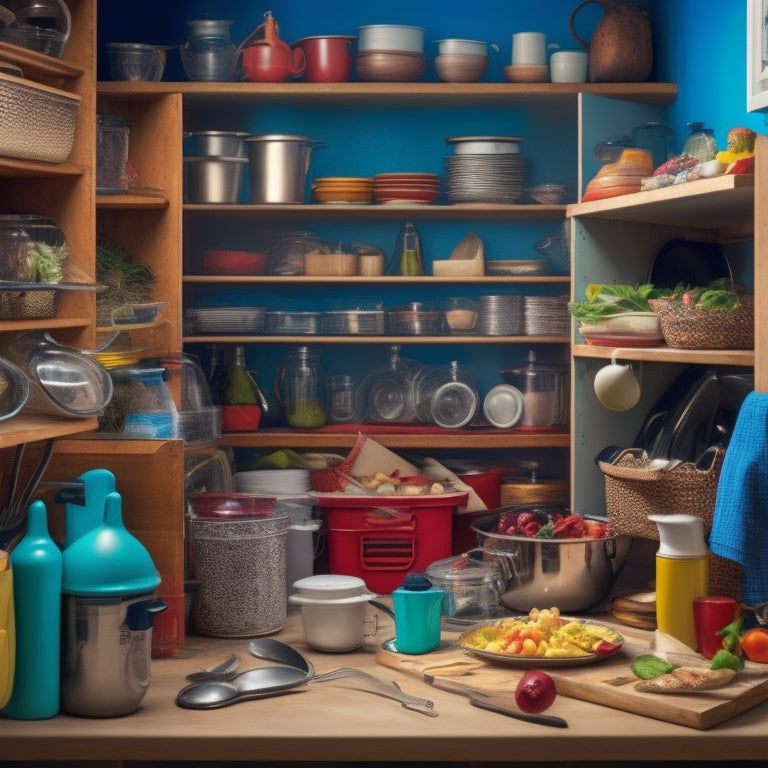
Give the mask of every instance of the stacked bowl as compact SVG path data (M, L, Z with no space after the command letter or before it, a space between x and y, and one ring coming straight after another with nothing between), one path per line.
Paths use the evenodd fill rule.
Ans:
M460 39L444 39L436 41L438 48L438 54L434 61L435 70L439 79L445 82L474 82L480 79L486 71L489 63L489 58L486 43L481 41Z
M402 82L418 80L426 72L427 60L424 54L424 29L420 27L401 25L369 25L358 27L357 44L357 53L355 57L355 69L359 79L367 81Z

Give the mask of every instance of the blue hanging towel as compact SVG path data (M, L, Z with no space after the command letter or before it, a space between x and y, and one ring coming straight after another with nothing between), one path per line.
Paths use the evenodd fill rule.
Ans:
M719 481L709 546L713 553L740 563L742 567L742 599L748 606L768 601L768 393L751 392L746 397L740 409L724 459Z

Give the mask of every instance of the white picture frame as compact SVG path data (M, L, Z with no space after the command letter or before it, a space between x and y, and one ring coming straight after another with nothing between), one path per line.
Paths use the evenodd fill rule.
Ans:
M768 109L768 0L747 0L747 112L763 111Z

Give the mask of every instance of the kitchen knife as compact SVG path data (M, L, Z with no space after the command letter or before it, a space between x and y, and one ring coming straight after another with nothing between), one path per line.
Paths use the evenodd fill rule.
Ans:
M508 703L507 698L502 695L473 695L468 697L471 704L479 708L505 715L517 719L524 721L553 727L564 728L568 727L567 721L562 718L550 715L530 714L522 712L514 705Z
M429 673L423 673L422 677L425 682L436 688L465 696L475 706L529 722L561 728L568 727L567 722L561 718L549 715L536 715L521 712L507 694L501 693L484 693L455 680L441 678Z

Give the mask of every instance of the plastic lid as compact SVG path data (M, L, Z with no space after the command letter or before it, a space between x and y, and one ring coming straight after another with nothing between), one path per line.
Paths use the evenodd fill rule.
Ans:
M658 551L658 556L675 559L691 559L709 555L706 541L704 524L702 520L691 515L681 514L671 514L669 515L649 515L648 519L657 524L659 529L660 543Z
M311 598L315 600L326 599L331 600L362 596L371 597L376 596L369 591L364 580L354 576L334 574L323 574L306 577L298 580L293 584L293 589L296 595Z
M435 583L449 587L455 585L472 585L483 584L487 582L499 582L501 578L501 571L497 562L478 560L466 555L460 555L439 560L430 564L426 571L427 576Z
M498 428L509 428L515 425L522 416L524 405L524 397L520 390L512 385L506 384L501 384L492 388L486 396L483 405L483 411L486 418L492 425Z
M408 591L424 592L430 590L433 586L431 581L425 574L419 573L408 573L401 586L401 589Z
M121 495L112 491L105 498L103 523L80 537L64 550L62 593L85 596L114 596L150 593L159 585L161 580L146 548L124 527L121 510Z

